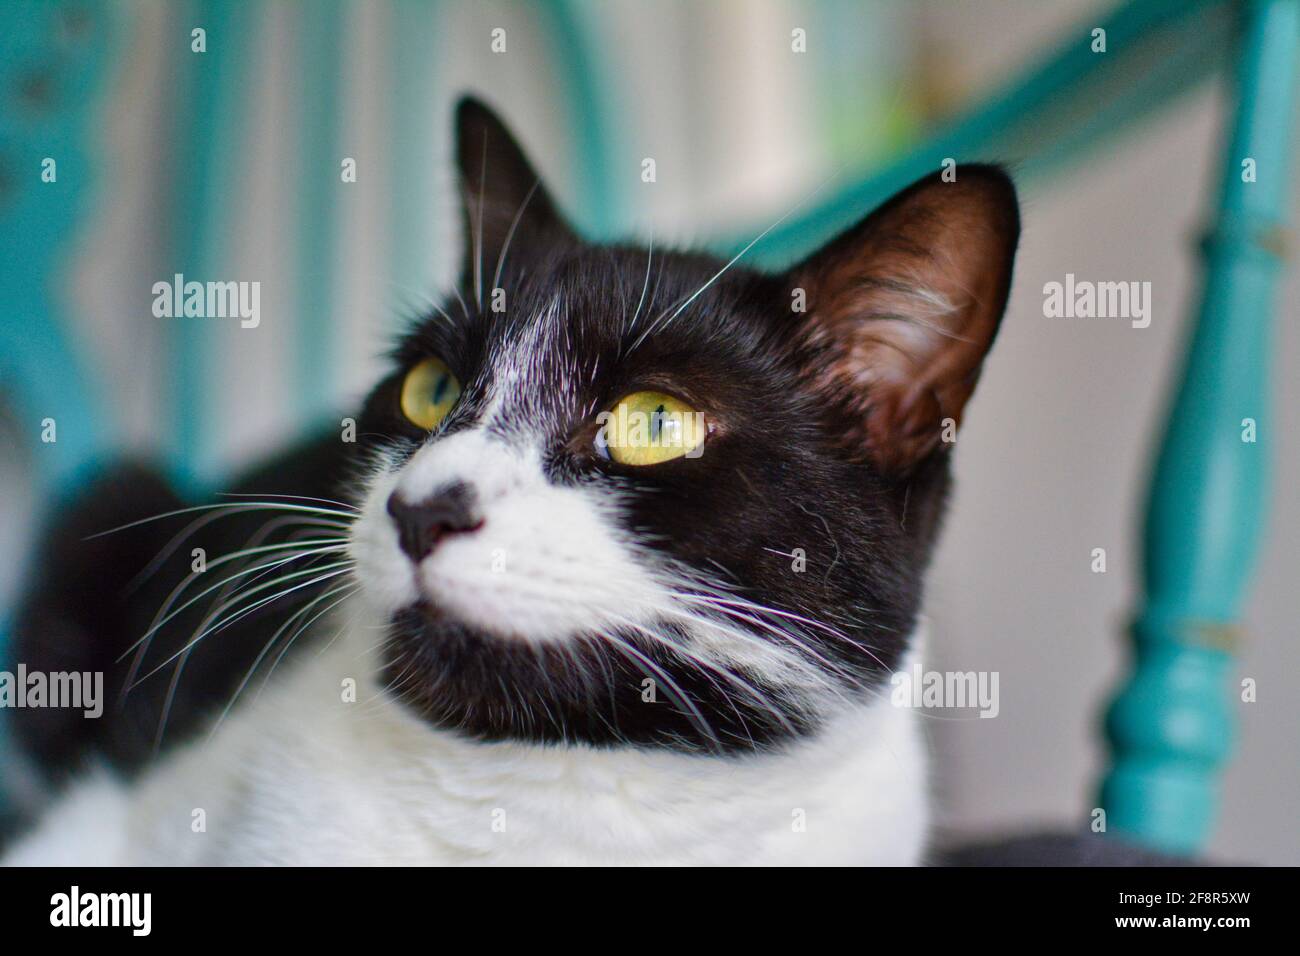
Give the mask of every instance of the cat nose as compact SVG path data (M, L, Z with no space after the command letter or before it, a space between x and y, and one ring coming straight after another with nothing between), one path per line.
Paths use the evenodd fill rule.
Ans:
M457 482L418 502L408 502L395 491L388 499L387 508L398 530L400 547L414 563L418 563L430 554L438 543L448 535L476 530L483 522L478 512L475 495L472 488L463 482Z

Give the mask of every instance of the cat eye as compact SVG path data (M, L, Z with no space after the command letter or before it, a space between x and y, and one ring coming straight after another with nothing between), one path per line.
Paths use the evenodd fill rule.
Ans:
M601 457L624 465L635 466L653 465L683 457L691 458L700 457L709 428L704 415L683 401L669 394L655 391L640 391L625 396L611 409L597 417L600 428L594 441L596 453Z
M419 428L430 431L436 428L452 409L461 393L460 383L440 359L429 358L421 361L408 371L402 385L400 400L401 409L406 418Z

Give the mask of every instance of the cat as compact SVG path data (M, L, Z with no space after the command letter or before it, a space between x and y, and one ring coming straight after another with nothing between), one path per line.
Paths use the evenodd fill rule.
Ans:
M286 454L225 497L192 511L153 472L127 467L99 479L53 530L18 630L18 657L35 669L105 669L121 703L98 723L53 710L24 712L15 725L32 762L61 788L59 799L8 848L6 862L101 864L914 864L924 861L930 820L926 757L917 713L890 704L888 676L920 654L923 582L947 496L954 433L1007 305L1020 224L1014 184L1001 168L977 164L921 179L786 272L765 273L703 254L585 242L566 221L515 140L488 106L468 98L456 108L457 158L464 194L464 270L455 294L413 322L357 417L355 443L329 436ZM207 569L168 578L196 541L207 545Z

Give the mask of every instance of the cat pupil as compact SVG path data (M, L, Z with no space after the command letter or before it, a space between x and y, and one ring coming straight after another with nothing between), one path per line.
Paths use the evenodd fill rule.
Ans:
M665 411L665 405L660 404L651 417L651 440L657 442L662 429L663 419L663 415Z
M444 374L439 377L434 387L432 400L435 405L441 403L447 387L448 377Z

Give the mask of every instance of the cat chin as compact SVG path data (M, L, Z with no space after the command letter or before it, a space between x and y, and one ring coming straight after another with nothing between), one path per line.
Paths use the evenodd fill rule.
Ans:
M692 666L653 646L639 645L636 632L594 631L573 633L567 640L543 643L495 634L473 625L428 602L416 602L388 616L374 659L377 691L431 726L477 740L648 748L704 753L757 752L812 733L822 720L805 687L768 687L760 696L744 692L753 680L718 665Z

